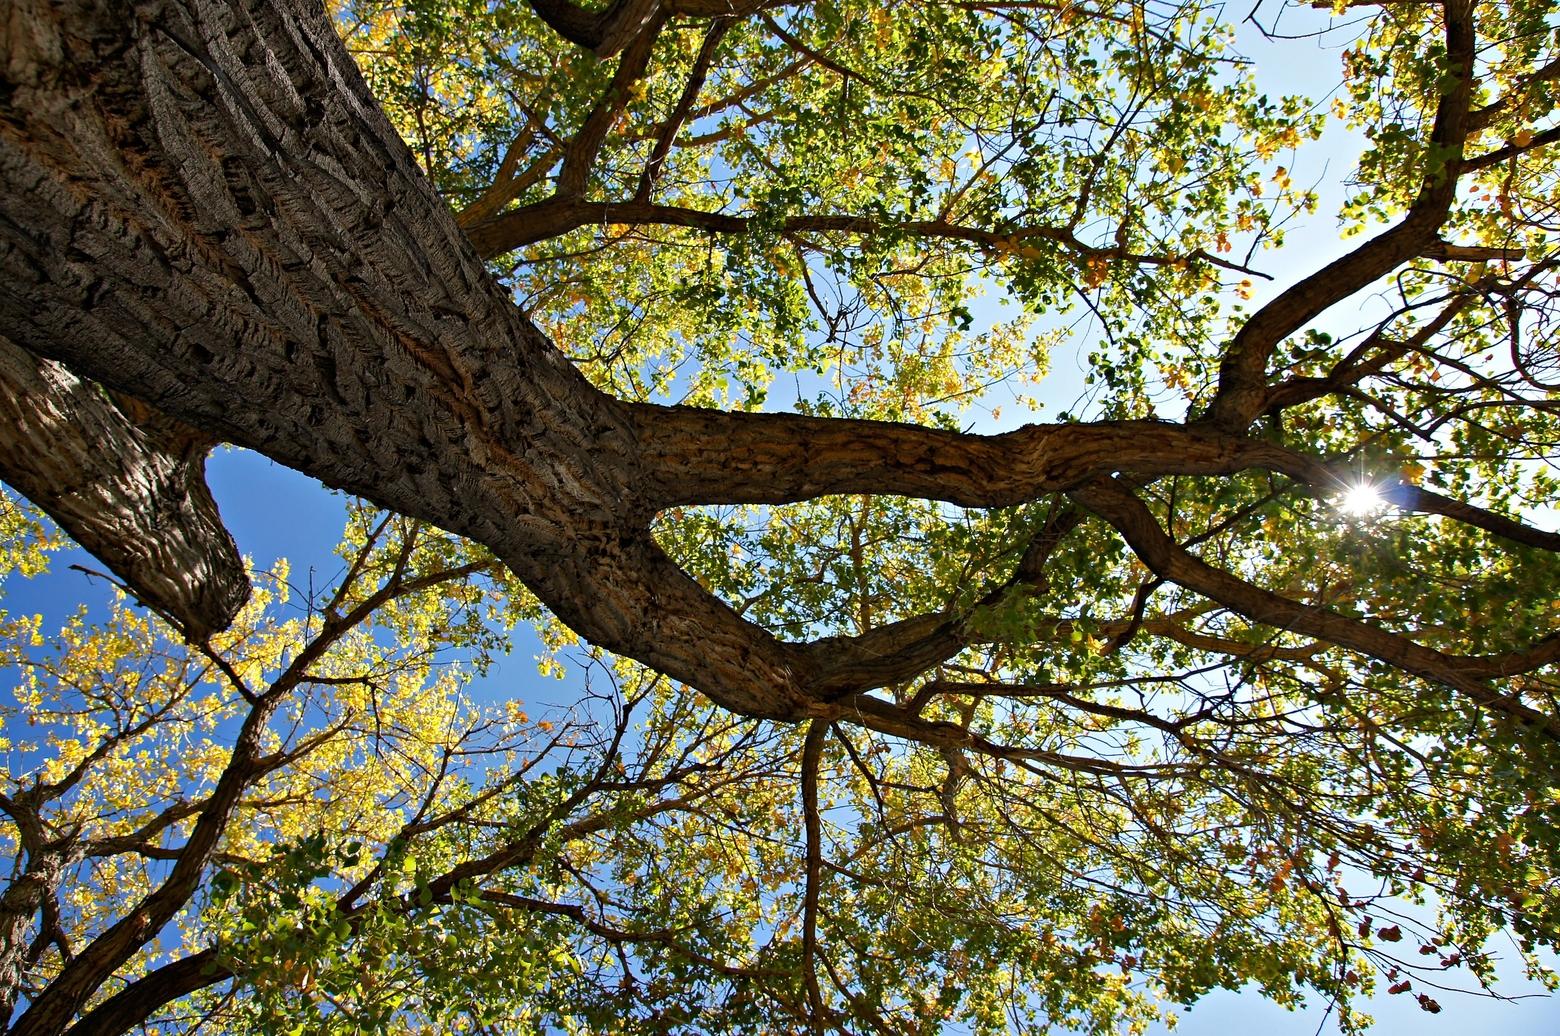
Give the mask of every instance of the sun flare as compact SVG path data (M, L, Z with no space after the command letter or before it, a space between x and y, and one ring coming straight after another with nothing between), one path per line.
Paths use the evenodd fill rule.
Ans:
M1360 483L1351 487L1344 493L1339 502L1339 509L1346 514L1359 517L1376 513L1385 506L1385 502L1377 488L1369 483Z

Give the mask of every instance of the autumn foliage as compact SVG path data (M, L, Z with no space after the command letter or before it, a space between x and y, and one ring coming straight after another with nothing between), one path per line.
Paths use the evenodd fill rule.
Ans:
M1552 986L1542 953L1560 943L1560 534L1555 533L1560 59L1553 6L1525 0L1361 4L1240 11L1209 3L913 2L342 0L322 15L302 3L31 4L0 30L0 382L10 387L0 475L54 518L11 496L0 513L0 579L33 579L73 533L127 590L109 613L64 622L0 612L5 672L0 845L15 861L0 901L0 1016L21 1034L153 1032L868 1032L1132 1030L1219 987L1333 1007L1346 1030L1363 1026L1357 999L1381 988L1438 1012L1445 986L1488 986L1500 935ZM252 448L354 494L329 581L247 570L208 508L199 465L216 440ZM525 628L541 637L542 690L479 681ZM97 472L92 506L49 488L76 467ZM1287 65L1322 78L1279 89Z

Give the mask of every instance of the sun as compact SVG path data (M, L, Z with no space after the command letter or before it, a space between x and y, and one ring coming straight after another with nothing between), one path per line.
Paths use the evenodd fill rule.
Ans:
M1385 502L1377 488L1373 485L1361 482L1350 487L1342 496L1338 505L1342 512L1352 516L1361 517L1378 512L1385 506Z

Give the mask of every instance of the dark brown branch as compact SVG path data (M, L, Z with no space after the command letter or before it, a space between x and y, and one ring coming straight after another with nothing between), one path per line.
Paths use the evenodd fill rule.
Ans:
M1472 111L1469 118L1469 132L1475 133L1486 127L1498 116L1519 101L1519 95L1533 86L1560 78L1560 59L1554 59L1527 76L1521 78L1503 95L1490 103Z
M220 960L216 950L207 949L156 968L88 1011L69 1030L70 1036L119 1036L151 1018L158 1011L182 997L232 978L233 974Z
M864 693L841 704L835 716L841 721L854 723L874 731L932 747L962 750L1036 769L1041 767L1072 772L1114 776L1129 775L1166 776L1183 771L1187 768L1173 763L1136 765L1099 757L1090 757L1004 744L990 740L978 732L951 722L924 719L907 708Z
M976 697L1025 698L1043 698L1091 714L1149 726L1171 734L1179 734L1193 719L1169 720L1144 711L1097 702L1082 698L1070 693L1074 688L1069 684L1017 684L938 680L928 683L928 689L933 693Z
M637 204L649 201L664 164L704 85L716 50L732 24L729 19L717 19L707 31L676 105L661 127L652 151L638 183L634 199Z
M632 87L645 75L655 43L666 18L655 7L655 0L651 0L651 18L621 56L611 82L565 150L557 184L557 195L564 198L578 198L584 194L588 179L609 131L627 105Z
M509 144L491 183L481 194L456 215L457 223L463 227L493 217L531 185L540 179L551 158L561 153L556 147L534 161L522 175L519 169L519 162L529 150L536 138L538 126L537 117L527 110L527 123Z
M819 772L823 748L831 723L822 719L814 719L808 726L801 759L801 783L806 863L802 927L802 976L812 1017L813 1031L821 1031L827 1014L818 980L817 969L818 944L817 927L822 878L822 821L818 790Z
M1400 482L1381 489L1389 503L1403 511L1435 514L1478 528L1516 543L1545 550L1560 551L1560 535L1423 488ZM1255 465L1288 475L1306 484L1317 494L1334 494L1345 491L1353 486L1358 476L1356 470L1348 464L1332 463L1274 445L1259 458L1253 456Z
M567 0L530 0L530 5L543 22L566 40L593 52L601 44L602 32L601 24L608 12L596 12L588 11Z
M1251 316L1230 344L1221 363L1218 393L1206 417L1211 423L1234 430L1245 428L1263 411L1267 390L1267 363L1276 345L1327 309L1434 246L1454 200L1459 174L1469 168L1462 160L1474 82L1475 37L1470 0L1448 0L1444 2L1448 72L1455 85L1440 99L1425 152L1436 163L1426 169L1416 198L1400 223L1290 287Z
M1401 485L1387 493L1392 503L1406 510L1439 515L1483 530L1518 544L1545 550L1560 552L1560 534L1543 530L1421 487Z
M1069 227L1025 226L998 231L953 223L943 219L897 221L850 214L811 214L791 216L764 225L781 234L838 233L866 236L893 234L969 243L993 258L1015 257L1043 261L1049 258L1031 242L1044 241L1056 246L1081 265L1091 261L1117 261L1149 266L1164 266L1193 260L1258 277L1269 276L1200 250L1184 255L1137 252L1118 246L1099 246L1086 243ZM464 229L481 255L491 258L592 225L673 226L726 235L740 235L752 231L757 217L653 203L642 197L616 201L587 200L560 190L558 195L490 217L472 220Z
M651 22L662 16L660 0L617 0L605 10L596 12L586 10L568 0L529 0L531 7L546 24L566 40L593 52L602 60L611 57L642 35Z
M75 541L103 560L136 598L169 620L195 642L229 625L251 591L242 560L222 521L204 477L205 455L215 441L176 421L124 397L117 403L95 385L76 377L59 364L37 358L0 336L0 478L47 512Z
M1487 656L1471 656L1465 660L1466 671L1474 677L1484 679L1508 677L1530 672L1560 660L1560 634L1552 634L1526 648Z
M1514 143L1467 159L1462 163L1461 168L1464 172L1474 172L1503 163L1528 152L1560 141L1560 127L1553 127L1534 135L1527 144L1519 145Z
M1438 239L1421 251L1421 257L1447 262L1470 262L1521 261L1527 253L1520 247L1507 247L1455 244Z
M812 62L837 74L844 78L864 82L868 82L865 76L831 59L806 43L783 27L769 15L761 15L761 22L778 38L788 46Z
M670 14L692 18L743 18L760 11L799 5L804 0L665 0L665 6Z
M1129 644L1142 627L1144 619L1144 614L1149 598L1164 582L1159 579L1152 579L1141 584L1135 594L1126 626L1107 643L1103 653L1108 654L1116 653Z
M1071 506L1065 506L1053 511L1028 545L1015 568L1012 582L1028 584L1043 593L1047 588L1044 571L1046 564L1063 541L1081 523L1083 516L1079 510Z
M1380 373L1398 359L1415 349L1422 348L1450 324L1452 320L1479 297L1473 292L1465 292L1455 297L1408 339L1399 341L1388 337L1384 325L1369 335L1323 377L1292 378L1269 389L1263 402L1263 411L1272 413L1348 389L1367 377Z
M901 683L952 657L965 647L967 642L959 623L940 615L923 615L879 626L854 636L825 638L797 646L798 653L812 664L815 673L812 693L822 700L830 700L868 688L883 687Z
M634 403L626 411L635 424L645 466L660 482L649 490L651 506L658 510L685 504L787 503L834 494L897 494L973 507L1007 506L1073 487L1098 473L1123 471L1141 475L1228 473L1254 467L1291 468L1296 455L1273 444L1219 432L1205 426L1133 421L1028 426L1009 433L987 436L885 422L812 417L794 414L755 414Z

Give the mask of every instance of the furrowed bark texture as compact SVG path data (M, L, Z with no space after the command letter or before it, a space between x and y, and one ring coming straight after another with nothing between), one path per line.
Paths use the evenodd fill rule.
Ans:
M1264 402L1270 348L1319 304L1323 287L1312 279L1234 344L1211 420L1187 427L1148 421L1029 427L1003 436L975 436L892 424L628 405L596 391L511 302L378 108L327 18L305 0L11 0L0 24L0 320L12 388L12 414L30 444L61 436L47 461L11 447L3 474L33 496L72 498L58 456L90 467L95 444L121 465L94 478L120 495L97 507L132 569L140 551L206 552L183 581L147 596L195 630L237 603L218 574L226 543L199 478L199 451L182 426L253 449L334 486L486 544L579 635L695 687L721 707L752 717L836 719L844 699L916 677L965 646L959 617L928 614L809 644L785 644L705 591L658 548L649 527L657 510L682 504L781 503L832 493L898 493L984 508L1066 491L1118 529L1156 573L1280 628L1300 630L1381 658L1531 723L1548 722L1482 687L1479 680L1554 660L1560 640L1486 660L1456 659L1252 588L1186 553L1132 494L1137 479L1266 468L1324 484L1328 471L1244 432ZM225 780L166 885L77 955L16 1028L30 1036L63 1032L107 979L164 926L196 888L241 784ZM632 25L659 25L668 8L627 0L600 18L561 0L544 5L565 36L633 59ZM1407 231L1332 272L1366 282L1440 226L1444 191L1426 191ZM951 745L975 735L872 697L854 697L857 720L896 735ZM140 1014L201 978L183 970L118 994ZM1502 534L1549 542L1513 522L1466 509L1463 518ZM1038 586L1047 539L1041 535L1017 575ZM85 378L152 407L108 402ZM61 400L109 424L90 430ZM1449 114L1436 130L1443 138L1459 126ZM126 502L132 489L145 492L145 509ZM1466 88L1444 103L1467 108Z
M1273 445L1197 425L1186 426L1148 420L1101 422L1089 425L1030 425L1008 433L985 436L887 422L814 417L792 414L758 414L636 404L625 407L637 426L650 497L657 508L693 503L788 503L833 494L892 494L939 500L967 507L1009 506L1080 485L1101 471L1124 471L1143 476L1229 473L1249 468L1295 469L1295 455Z
M71 537L106 563L142 602L172 619L186 635L197 641L228 625L249 595L249 584L236 546L224 526L204 478L204 457L213 442L192 428L127 401L122 409L97 388L53 361L41 360L0 336L0 478L43 508Z

